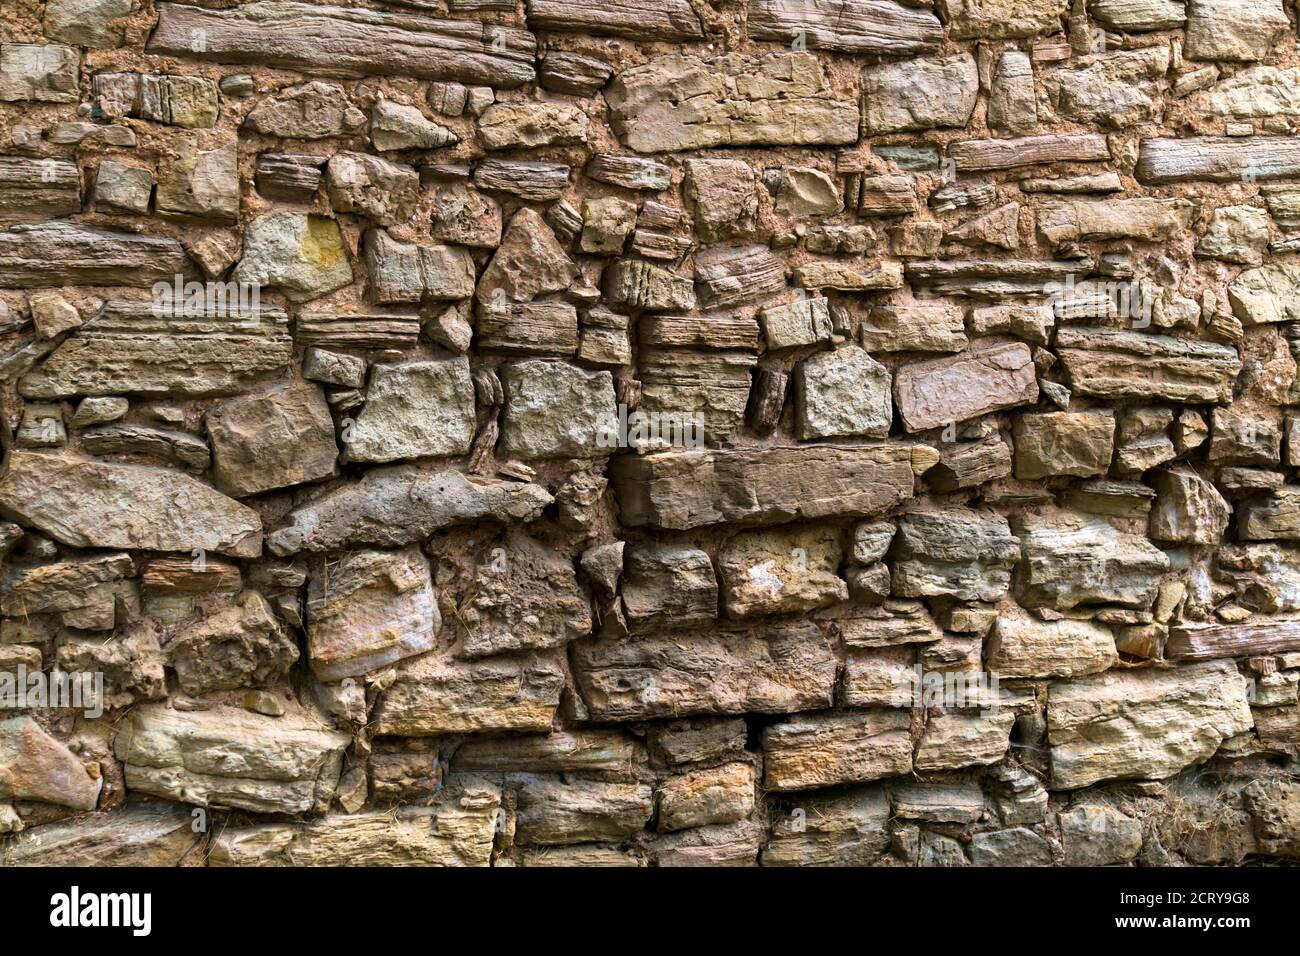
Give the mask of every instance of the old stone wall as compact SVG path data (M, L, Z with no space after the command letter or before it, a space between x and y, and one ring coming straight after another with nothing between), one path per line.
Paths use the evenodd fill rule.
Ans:
M1300 383L1300 78L1295 11L1281 0L135 0L0 0L0 381L6 465L0 481L0 863L31 864L912 865L1238 864L1300 857Z

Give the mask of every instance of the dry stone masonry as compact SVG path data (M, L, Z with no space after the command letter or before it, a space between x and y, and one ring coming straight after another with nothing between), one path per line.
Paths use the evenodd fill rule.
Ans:
M1292 0L3 0L0 44L0 865L949 866L1258 864L1300 860L1300 58Z

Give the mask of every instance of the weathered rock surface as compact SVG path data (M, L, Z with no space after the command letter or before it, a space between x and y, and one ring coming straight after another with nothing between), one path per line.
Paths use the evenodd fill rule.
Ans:
M621 72L605 92L612 129L629 148L645 153L724 146L821 144L832 145L854 142L858 131L858 106L835 98L820 64L812 54L790 53L757 58L734 54L711 61L688 55L669 55Z
M1049 692L1047 714L1053 789L1077 789L1104 779L1164 779L1211 756L1225 738L1249 730L1253 723L1245 696L1245 684L1233 666L1220 662L1207 662L1166 670L1113 671L1080 680L1054 683Z
M930 449L923 446L820 446L756 451L669 452L637 458L619 457L612 463L612 476L625 524L681 530L724 522L775 524L799 518L812 519L835 516L876 514L912 497L915 460L928 466Z
M441 620L426 558L413 548L397 552L379 551L354 551L335 561L324 561L319 572L310 578L307 602L308 628L308 652L313 673L322 681L333 681L361 675L433 648Z
M28 800L54 804L81 810L94 810L104 781L97 773L93 773L62 743L52 736L29 716L19 716L0 721L0 797L9 800Z
M372 714L374 734L416 737L463 733L514 731L540 733L550 730L566 680L560 660L552 652L533 655L496 656L468 662L455 660L440 653L424 655L399 667L395 682L383 693Z
M1057 334L1058 354L1073 389L1080 394L1105 399L1166 399L1171 401L1225 404L1231 400L1232 384L1240 369L1241 359L1236 350L1228 346L1161 335L1086 328L1062 328Z
M731 540L717 558L723 606L729 617L739 619L754 615L806 611L847 599L848 588L837 572L843 556L838 534L833 529L810 528L793 531L779 529L741 533Z
M907 773L912 769L912 744L909 734L910 719L904 711L881 710L829 715L799 715L786 722L771 725L763 730L763 746L765 762L764 787L776 790L796 790L850 783L862 783Z
M238 497L327 478L337 474L338 449L326 399L318 385L284 386L277 385L221 402L206 416L206 427L213 447L214 475L219 486Z
M357 482L340 486L299 507L287 516L287 522L269 536L268 547L277 555L302 551L329 551L360 543L392 548L421 540L441 528L487 519L524 521L533 519L554 499L539 485L467 476L455 471L426 472L410 465L370 470Z
M505 539L500 552L494 551L493 561L479 565L471 599L459 615L465 629L463 652L469 657L564 646L571 640L591 632L592 620L587 597L579 587L571 560L523 534L516 533ZM625 587L624 598L627 605L628 592Z
M535 42L530 33L505 27L489 30L478 22L438 19L414 13L394 13L363 9L325 8L314 4L265 0L232 10L207 10L175 3L159 3L160 19L146 46L149 52L213 60L224 63L265 63L288 69L319 70L337 75L397 74L436 80L450 80L514 87L532 80ZM194 50L196 32L205 38L201 50Z
M264 685L284 677L299 656L298 647L274 613L267 599L255 591L247 591L229 606L177 631L167 643L167 663L175 670L182 689L187 694L199 695L217 690L231 690Z
M1143 537L1118 531L1103 519L1072 512L1062 512L1056 515L1024 516L1016 528L1022 547L1022 560L1018 567L1018 598L1025 607L1050 607L1061 611L1094 604L1111 603L1144 609L1152 604L1160 578L1169 568L1169 558Z
M905 428L913 432L946 425L992 412L1037 401L1038 385L1029 348L1020 343L995 343L984 347L973 348L958 356L904 366L894 378L894 399Z
M467 780L440 797L433 808L401 812L375 811L346 815L330 815L305 824L274 823L224 829L214 840L209 861L212 866L419 866L489 866L500 799L500 789L487 781Z
M42 365L21 379L22 393L33 398L55 398L75 395L174 394L199 397L230 394L244 389L260 376L280 371L289 365L292 347L285 314L277 309L250 311L241 308L192 310L179 302L165 307L130 301L112 300L54 351Z
M348 462L388 462L404 459L467 454L470 449L475 427L474 395L468 360L460 357L396 364L376 364L371 370L366 402L345 438L345 457Z
M139 801L108 811L80 814L67 820L31 828L13 837L0 855L0 862L7 866L65 866L70 858L87 867L163 867L176 866L188 861L196 843L191 813L184 806L160 801Z
M339 779L343 751L350 739L343 733L321 728L302 714L271 718L227 706L188 712L170 709L166 704L147 704L134 707L120 726L113 751L123 763L126 781L131 790L205 807L226 807L264 813L297 813L324 808L332 798Z
M1062 620L1058 621L1042 621L1028 614L998 615L985 650L985 662L989 669L1001 677L1077 677L1099 673L1108 669L1119 661L1111 630L1087 621Z
M891 577L893 594L904 597L951 597L961 600L997 600L1006 594L1010 585L1012 571L1019 555L1019 542L1011 533L1008 523L1002 516L961 509L938 511L911 510L901 518L891 551Z
M633 637L622 642L590 638L575 642L570 649L574 675L593 720L633 720L700 714L782 713L829 707L838 666L830 639L810 625L769 625L746 630L710 629L683 640L677 635Z
M209 550L247 558L261 555L263 526L258 514L186 475L155 467L79 460L17 450L10 454L6 472L0 480L0 511L71 546L78 547L172 551Z

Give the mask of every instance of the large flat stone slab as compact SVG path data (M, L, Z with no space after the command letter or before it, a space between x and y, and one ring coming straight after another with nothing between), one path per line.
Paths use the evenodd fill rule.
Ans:
M228 64L241 63L261 64L318 75L341 76L391 75L433 80L449 80L511 88L533 81L536 43L530 32L468 20L440 19L409 11L398 13L308 3L261 1L226 10L210 10L174 3L158 3L159 21L146 46L147 52Z
M898 445L819 446L768 449L673 452L642 456L619 456L610 465L624 525L682 530L721 523L774 524L834 516L862 516L879 513L912 497L915 475L938 459L930 447Z
M1111 671L1081 680L1056 682L1049 690L1047 715L1052 767L1052 789L1072 790L1105 780L1132 779L1165 779L1212 756L1225 738L1250 730L1254 723L1246 697L1246 684L1232 663L1215 661L1162 670Z
M356 545L397 547L423 540L440 528L482 520L523 521L534 520L553 499L541 485L472 476L449 470L430 472L408 465L369 469L358 482L341 485L298 507L287 516L286 523L269 536L268 545L275 554L289 554L301 551L330 551Z
M201 397L236 394L260 377L284 371L291 361L293 345L284 311L275 308L189 311L185 306L164 308L148 302L112 300L19 382L24 397L48 399L84 395L166 395Z
M201 549L247 558L259 557L262 547L262 526L259 514L186 474L149 466L78 460L16 450L10 454L7 471L0 480L0 511L23 525L37 528L60 542L73 547L185 552Z
M343 751L352 739L346 734L325 728L302 713L270 717L222 704L203 711L175 711L166 704L143 704L132 709L119 728L113 751L123 764L128 789L199 806L239 809L268 813L299 813L327 807L333 796L341 770Z
M831 704L838 664L831 639L810 624L780 624L751 629L718 629L687 633L672 632L617 641L589 638L571 644L571 658L575 680L594 720L640 720L662 717L713 714L782 713L826 707Z
M842 145L856 142L858 135L858 108L856 103L836 99L818 58L806 53L780 53L759 58L734 54L708 61L692 55L668 55L620 72L604 95L610 109L610 125L623 143L638 152L653 153L725 146L790 145Z

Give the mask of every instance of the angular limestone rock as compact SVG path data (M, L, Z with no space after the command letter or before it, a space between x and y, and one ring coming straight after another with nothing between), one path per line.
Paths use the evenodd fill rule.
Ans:
M629 778L647 759L645 747L635 738L619 731L597 730L581 730L572 732L557 731L548 734L501 738L470 739L457 748L451 762L452 771L551 773L596 773Z
M19 716L0 721L0 799L37 801L83 810L95 810L104 779L97 772L93 775L86 765L61 742L49 734L29 716Z
M946 425L992 412L1034 402L1038 399L1038 385L1030 349L1022 343L995 343L976 347L958 356L902 366L896 374L894 382L895 403L907 431L913 432Z
M510 302L529 302L540 296L565 290L578 275L578 268L565 252L551 228L537 212L526 207L521 209L512 217L499 246L478 282L477 291L480 308L499 307Z
M132 709L119 727L113 751L123 764L128 789L204 807L230 808L266 813L300 813L328 806L339 780L343 751L351 739L345 734L324 728L300 713L273 718L220 704L204 711L177 711L164 704L143 704Z
M894 709L843 713L798 715L786 722L769 725L763 731L764 787L771 790L797 790L851 783L863 783L909 773L913 766L909 713Z
M269 536L268 545L274 553L282 555L303 551L330 551L363 544L395 548L425 539L440 528L482 520L533 521L553 499L541 485L467 476L455 471L428 472L409 465L367 470L359 481L336 488L296 508L287 517L287 523Z
M0 480L0 511L21 523L38 528L55 539L73 547L189 552L197 548L250 559L261 555L262 525L258 514L187 475L155 467L76 460L16 450L10 454L6 473Z
M893 594L904 597L951 597L961 600L995 601L1006 595L1019 554L1019 541L1011 533L1006 519L999 515L954 508L940 511L910 511L901 518L891 551L891 577Z
M579 587L571 559L522 533L511 533L493 553L493 559L478 566L471 597L458 618L465 628L462 653L470 657L557 647L591 632L592 622L589 600Z
M978 714L932 714L929 718L917 746L914 769L923 772L949 770L995 763L1005 755L1010 745L1010 732L1016 716L1009 709Z
M556 102L526 102L522 103L496 103L486 109L478 121L479 136L487 150L523 149L554 145L578 145L586 142L589 119L585 113L574 105Z
M490 866L501 801L500 787L485 780L456 778L426 807L367 811L351 814L332 814L304 824L280 823L225 827L214 839L208 862L211 866L337 867L342 866L410 867Z
M711 621L718 616L718 586L710 556L699 548L674 545L635 544L625 550L622 595L624 609L630 626L635 630L693 625Z
M959 352L967 349L968 341L965 331L964 308L955 305L934 303L912 303L905 305L872 307L862 321L861 340L864 348L871 352L923 351L928 352Z
M441 621L427 561L417 548L409 548L398 552L376 551L352 551L336 561L328 561L310 579L307 602L309 654L312 670L318 679L326 682L355 677L432 649Z
M1207 662L1164 670L1113 671L1080 680L1055 682L1049 690L1047 716L1052 768L1052 789L1073 790L1107 779L1164 779L1211 756L1225 738L1250 730L1253 723L1245 692L1246 685L1231 662Z
M330 159L326 167L326 188L334 211L365 216L384 226L401 225L410 219L419 200L419 175L413 168L364 153L338 152Z
M1068 0L939 0L939 8L954 39L993 39L1024 38L1057 32L1061 26L1061 20L1068 7Z
M708 61L689 55L666 55L619 73L604 95L610 109L610 125L621 140L634 151L646 153L747 145L839 145L855 142L858 134L858 108L854 103L836 100L817 57L806 53L782 53L759 58L735 54Z
M1226 404L1231 401L1233 383L1242 366L1238 351L1226 345L1142 333L1089 328L1061 328L1057 334L1057 353L1067 374L1071 388L1081 395L1104 399L1166 400L1180 402Z
M371 139L376 149L382 152L386 151L412 149L433 149L456 144L460 139L446 127L428 120L418 108L401 104L382 98L374 106L371 117Z
M889 822L892 814L887 793L882 786L868 786L826 796L796 798L798 805L787 812L785 806L773 820L771 837L761 853L762 866L841 866L868 865L876 861L890 844Z
M1231 515L1231 507L1212 483L1187 468L1177 468L1154 472L1150 479L1157 493L1149 518L1149 533L1153 540L1216 545L1221 542Z
M811 624L772 624L745 630L715 628L685 636L675 632L616 641L588 638L572 643L570 652L574 678L593 720L628 721L676 716L790 712L824 708L831 704L838 665L832 640Z
M374 365L371 370L365 405L345 435L345 457L348 462L389 462L403 459L468 454L475 430L475 400L468 359L461 357Z
M372 729L376 735L425 737L449 734L511 731L530 733L549 733L565 684L564 666L554 651L530 655L499 656L461 662L441 653L428 654L398 666L396 681L382 694L372 714Z
M1098 54L1072 60L1068 68L1051 70L1045 74L1045 85L1053 104L1061 114L1082 123L1095 123L1104 127L1118 129L1160 119L1163 115L1164 95L1160 82L1170 67L1170 50L1160 46L1139 50Z
M353 282L353 273L337 221L328 218L285 211L275 211L264 214L249 224L244 234L243 257L233 275L234 281L259 286L275 286L292 302L298 303L313 300Z
M238 393L258 378L285 370L291 361L292 347L285 313L277 309L244 310L233 304L229 309L194 308L173 298L169 304L112 300L53 351L43 364L20 380L21 393L32 398L134 394L203 397Z
M1115 414L1110 409L1073 412L1025 413L1016 419L1014 431L1016 478L1034 480L1052 476L1096 477L1105 475L1110 470L1115 438Z
M217 690L231 690L265 685L283 678L299 657L298 647L275 615L268 601L257 591L247 591L232 604L200 621L180 628L167 644L168 663L175 670L182 689L186 694L198 695Z
M277 385L223 401L211 409L206 416L206 428L212 444L214 460L214 477L219 487L236 496L251 495L337 475L338 448L335 439L334 425L324 394L318 385L304 383L300 385Z
M899 445L824 446L688 452L671 451L652 455L615 457L610 468L625 525L681 530L721 523L773 524L835 516L863 516L880 513L912 497L915 472L925 470L938 457L931 448Z
M460 20L438 19L407 11L400 13L276 0L262 0L233 9L211 10L169 2L158 3L159 21L146 46L149 53L234 63L269 64L278 68L345 76L396 75L435 80L450 80L512 88L533 81L536 42L530 33L513 28ZM200 49L195 50L195 36L204 37Z
M839 436L860 436L883 438L888 434L893 418L889 371L861 348L851 346L813 356L796 366L795 379L798 438L803 440Z
M1296 305L1300 292L1300 269L1294 263L1279 261L1243 271L1228 286L1228 295L1234 315L1246 325L1299 321L1300 307Z
M57 44L42 45L38 44L6 43L0 46L0 102L74 103L78 97L80 54L74 48Z
M350 102L344 89L338 84L316 80L300 86L289 87L259 101L248 114L244 124L247 128L267 136L308 140L331 138L347 135L355 124L350 121Z
M755 801L755 771L752 763L734 762L716 768L697 770L668 778L661 783L656 794L657 829L662 833L703 826L731 823L743 820L753 812Z
M784 529L744 532L731 539L717 557L723 603L728 616L736 620L757 615L807 611L848 599L848 588L837 572L843 556L838 529L808 527L791 530Z
M1129 863L1138 855L1143 843L1143 828L1140 821L1131 818L1111 806L1082 804L1058 815L1066 866L1103 866Z
M368 230L363 241L364 256L369 275L371 300L381 304L418 304L428 300L453 300L470 298L474 289L474 264L468 249L443 245L399 242L383 230Z
M594 458L609 454L618 442L611 439L611 429L617 432L617 414L612 376L608 371L589 372L567 363L539 359L512 363L505 367L501 377L506 396L501 433L502 454L528 459L545 458Z
M519 791L515 837L519 843L527 845L562 845L598 841L619 842L643 829L653 813L653 788L642 784L565 781L557 778L538 777L527 780Z
M1171 565L1168 557L1143 537L1118 531L1103 519L1072 512L1022 516L1018 525L1023 559L1019 566L1017 586L1019 601L1028 608L1047 607L1064 610L1095 604L1111 603L1136 608L1149 608L1155 598L1159 580Z
M1244 541L1300 541L1300 487L1286 485L1269 498L1252 498L1238 505L1238 537Z
M1119 660L1113 636L1108 628L1091 622L1074 620L1044 621L1034 616L1017 611L1010 613L999 613L984 654L985 663L990 672L1006 678L1053 677L1079 677L1102 672L1114 666Z
M974 57L967 52L949 56L908 60L865 67L862 73L862 125L864 136L927 129L967 126L974 110L979 88L978 73Z
M1250 61L1263 59L1273 44L1289 30L1290 24L1280 0L1189 0L1187 8L1185 55L1191 60Z

